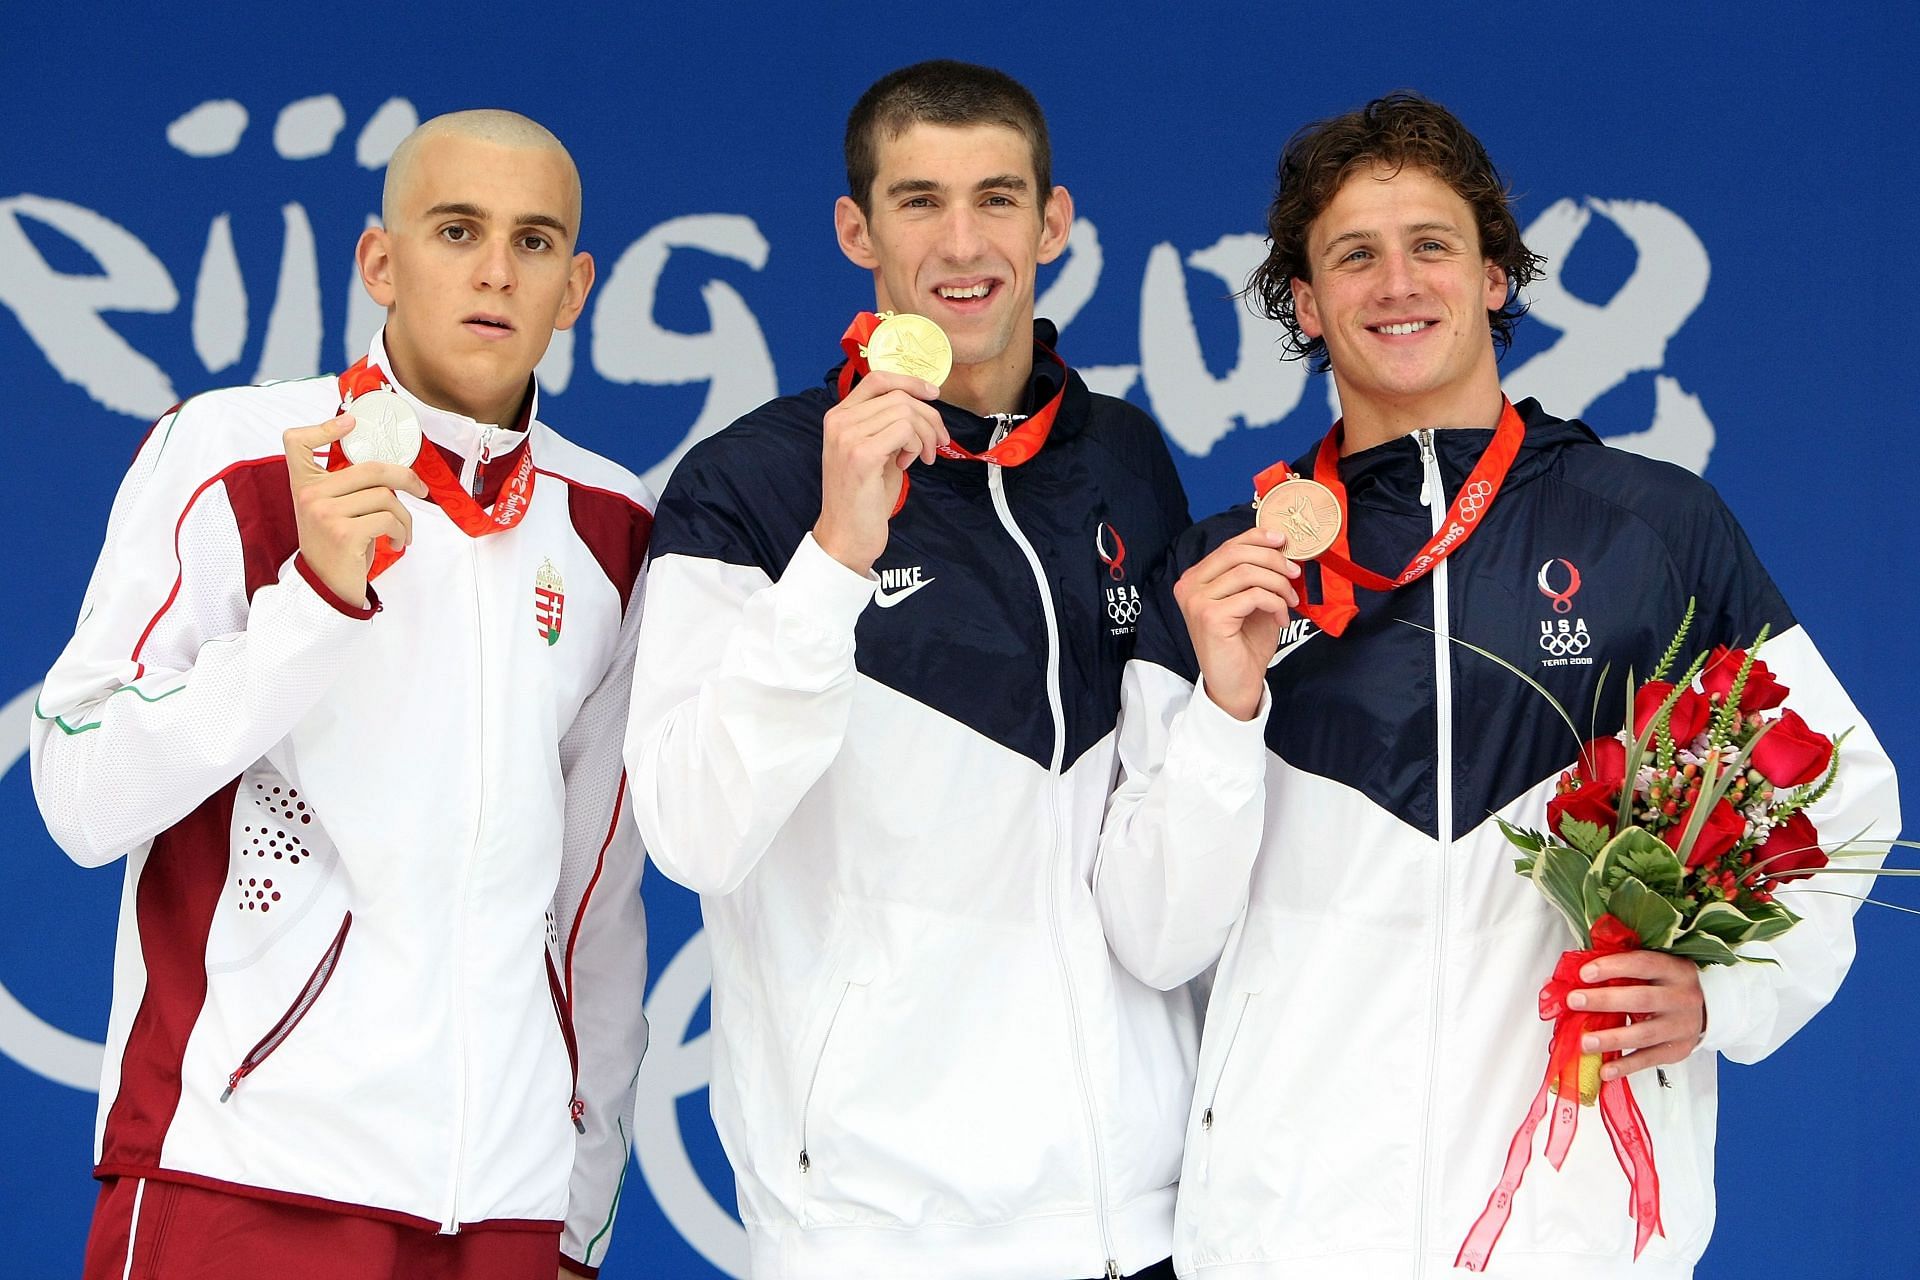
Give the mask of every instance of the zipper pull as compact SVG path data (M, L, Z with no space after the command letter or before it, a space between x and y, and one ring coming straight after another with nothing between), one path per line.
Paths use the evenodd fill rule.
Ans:
M250 1073L251 1067L244 1065L229 1075L227 1084L220 1096L219 1101L224 1104L233 1094L241 1082Z
M494 428L487 426L482 429L479 456L474 468L472 484L472 496L478 501L484 490L484 477L485 467L492 461L490 443Z
M1202 1129L1209 1132L1213 1124L1213 1108L1210 1106L1204 1110L1202 1120Z
M580 1134L584 1135L586 1131L583 1118L586 1107L584 1101L576 1097L571 1100L569 1111L573 1125Z
M806 1174L810 1169L810 1159L807 1151L803 1148L800 1152L799 1156L798 1165L801 1172Z
M1432 433L1430 429L1420 429L1415 432L1419 446L1422 462L1422 484L1419 501L1422 506L1431 506L1430 477L1434 467L1435 458L1432 446Z
M1106 1263L1106 1280L1121 1280L1121 1273L1118 1265L1117 1260L1109 1258Z

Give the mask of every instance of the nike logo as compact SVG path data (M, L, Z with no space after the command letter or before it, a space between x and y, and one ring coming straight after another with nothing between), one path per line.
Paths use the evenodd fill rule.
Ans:
M875 601L881 608L892 608L935 580L924 576L920 565L905 568L880 570L880 587L876 590Z
M1316 625L1304 617L1296 617L1291 619L1279 636L1276 652L1267 665L1270 670L1307 642L1322 633Z

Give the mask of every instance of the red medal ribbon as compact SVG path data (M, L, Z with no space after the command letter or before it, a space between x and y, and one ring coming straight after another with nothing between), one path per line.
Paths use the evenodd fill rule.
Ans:
M1349 558L1349 517L1346 491L1338 473L1344 423L1337 420L1316 451L1313 479L1331 491L1339 506L1342 520L1333 546L1315 558L1321 566L1323 603L1302 602L1297 611L1327 632L1339 637L1358 612L1354 599L1354 585L1378 592L1390 591L1419 579L1466 543L1497 496L1524 439L1525 423L1504 396L1502 412L1490 443L1454 499L1439 529L1396 577L1389 578L1358 565ZM1253 480L1257 499L1294 474L1284 461L1261 471Z
M1581 1038L1587 1033L1626 1025L1625 1013L1572 1011L1565 1003L1568 993L1593 985L1579 981L1581 967L1599 957L1640 948L1640 938L1612 915L1603 915L1592 928L1592 949L1564 952L1539 997L1540 1017L1553 1023L1548 1064L1543 1082L1510 1145L1502 1176L1459 1250L1454 1266L1477 1272L1484 1271L1510 1215L1514 1199L1531 1157L1533 1135L1547 1110L1550 1093L1556 1093L1546 1152L1555 1169L1560 1168L1577 1130L1580 1101ZM1601 1118L1630 1187L1629 1211L1636 1224L1636 1260L1653 1234L1664 1234L1659 1207L1659 1184L1649 1131L1625 1077L1601 1081L1598 1097ZM1634 979L1607 980L1603 986L1630 985ZM1618 1059L1619 1052L1602 1054L1603 1063Z
M431 498L465 534L477 538L514 528L529 508L536 476L530 449L524 451L514 474L508 479L490 511L468 494L431 442L424 439L411 468L427 486ZM350 411L353 398L391 385L384 371L364 357L338 377L342 411ZM394 548L384 535L377 539L368 579L374 580L404 554L404 548ZM352 465L337 445L330 449L326 465L330 472Z
M1046 442L1063 400L1066 382L1063 378L1061 387L1045 405L986 451L977 453L950 442L937 446L937 453L949 459L987 462L1007 467L1017 467L1037 455ZM858 379L870 371L863 349L881 321L873 312L860 312L843 335L840 344L847 357L838 375L838 396L844 399ZM903 508L910 486L907 475L903 472L899 495L891 514L896 515ZM1041 344L1041 350L1065 371L1068 367L1055 352Z

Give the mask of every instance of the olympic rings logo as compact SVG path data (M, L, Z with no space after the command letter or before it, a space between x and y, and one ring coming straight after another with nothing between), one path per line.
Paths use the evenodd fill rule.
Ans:
M1137 621L1143 608L1137 593L1129 593L1123 589L1117 590L1109 589L1106 613L1116 625L1130 625Z
M1539 642L1540 647L1551 656L1558 657L1576 656L1584 652L1591 644L1591 635L1584 629L1568 632L1543 629Z
M1461 520L1470 522L1476 520L1486 507L1493 494L1493 487L1489 482L1482 480L1467 485L1461 492L1458 500Z

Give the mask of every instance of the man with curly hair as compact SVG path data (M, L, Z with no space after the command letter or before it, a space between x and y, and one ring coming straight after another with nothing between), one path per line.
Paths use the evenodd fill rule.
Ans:
M1513 1277L1689 1277L1712 1229L1716 1053L1751 1062L1775 1048L1830 998L1852 958L1851 901L1835 895L1795 895L1804 922L1765 950L1778 964L1710 968L1655 951L1630 951L1586 963L1570 1005L1627 1019L1585 1038L1611 1080L1633 1073L1658 1167L1663 1230L1636 1255L1636 1224L1616 1210L1627 1187L1608 1144L1583 1134L1558 1173L1516 1200L1504 1175L1515 1122L1539 1086L1548 1041L1536 994L1569 940L1544 896L1512 872L1512 853L1494 816L1534 827L1578 744L1518 669L1568 707L1588 708L1609 670L1606 708L1620 705L1624 673L1650 670L1691 600L1702 643L1741 644L1770 626L1765 658L1810 723L1856 728L1843 749L1843 781L1811 814L1821 831L1897 833L1897 793L1888 761L1710 487L1682 469L1604 447L1588 426L1503 397L1497 364L1541 260L1524 246L1503 184L1475 136L1441 106L1403 92L1303 130L1286 145L1268 221L1271 251L1247 290L1288 331L1291 353L1332 372L1342 418L1309 456L1254 478L1263 495L1295 475L1325 485L1324 505L1229 510L1187 531L1150 587L1123 692L1120 783L1108 811L1095 897L1121 963L1148 984L1171 989L1215 965L1176 1217L1176 1264L1181 1276L1363 1278L1442 1273L1457 1263ZM1494 1216L1511 1208L1496 1258L1462 1245L1497 1185Z

